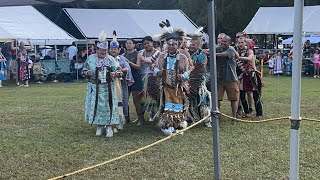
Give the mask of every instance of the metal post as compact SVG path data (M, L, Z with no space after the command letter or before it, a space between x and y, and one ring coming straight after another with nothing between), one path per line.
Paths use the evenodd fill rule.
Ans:
M79 79L78 70L77 68L78 64L78 43L76 40L75 46L76 44L77 51L76 56L76 60L75 67L74 67L76 71L77 81L78 83ZM76 65L77 65L77 66L76 67Z
M211 91L212 101L211 118L212 122L213 138L214 160L214 176L215 180L219 180L221 179L220 170L220 162L219 141L219 119L218 115L219 113L217 97L217 90L216 63L215 30L215 25L214 0L208 0L208 28L209 38L210 60L210 69Z
M292 85L292 89L291 112L291 121L290 144L290 180L298 180L299 176L299 142L300 116L300 111L301 89L301 68L302 64L301 60L302 54L302 38L303 16L303 12L304 0L294 0L294 32L293 41L294 45L293 46L293 54Z

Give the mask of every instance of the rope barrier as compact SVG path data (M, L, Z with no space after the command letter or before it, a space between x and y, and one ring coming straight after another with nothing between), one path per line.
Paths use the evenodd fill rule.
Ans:
M221 114L223 116L236 121L247 123L262 123L272 121L282 120L286 119L290 119L290 117L284 117L274 118L259 120L246 120L240 119L227 115L223 113L218 113ZM302 120L309 121L320 122L320 120L307 118L302 118Z
M320 122L320 120L307 118L302 118L302 120L310 121L319 122Z
M91 169L99 167L104 165L115 161L139 152L156 145L169 139L177 135L179 135L193 127L203 122L211 116L212 115L209 115L189 126L188 127L178 131L178 132L166 137L151 144L150 144L138 149L125 154L109 160L103 162L98 164L81 169L70 173L59 176L53 178L47 179L50 180L55 180L63 178L80 173Z
M177 132L155 142L151 144L145 146L138 149L125 154L117 157L89 167L83 168L79 170L49 179L47 180L55 180L63 178L77 174L88 170L96 168L115 161L122 159L126 157L142 151L158 144L165 141L170 139L175 136L183 134L186 131L203 122L211 116L212 115L209 115L189 126L188 127L178 131ZM232 117L223 113L218 113L223 116L236 121L247 123L260 123L279 120L290 119L290 117L285 117L273 118L261 120L245 120ZM303 120L310 121L320 122L320 120L307 118L303 118Z
M221 115L230 119L241 122L248 123L260 123L279 120L289 119L289 117L284 117L274 118L259 120L246 120L240 119L227 115L223 113L220 113Z

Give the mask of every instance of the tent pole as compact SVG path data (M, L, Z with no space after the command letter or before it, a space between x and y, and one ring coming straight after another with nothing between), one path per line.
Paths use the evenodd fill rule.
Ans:
M78 70L76 66L75 67L77 79L77 81L79 81L78 74ZM77 50L76 57L76 63L78 67L78 52ZM76 40L76 44L75 42L76 46L76 47L78 51L78 44Z
M294 0L294 24L293 51L292 86L291 114L291 120L290 143L290 180L298 180L299 176L299 155L300 123L301 119L300 114L301 89L301 68L302 64L301 60L302 54L302 36L303 18L303 14L304 0Z
M214 178L215 180L219 180L221 179L220 170L220 165L219 134L219 117L218 115L219 113L217 97L217 80L216 73L217 75L216 68L216 59L215 26L215 12L214 14L215 9L214 7L215 5L214 0L208 0L208 22L209 42L210 56L211 60L210 67L211 92L212 100L211 118L212 122L213 140L214 160Z
M87 53L86 54L86 58L88 58L89 54L88 55L89 51L89 47L88 43L89 43L88 39L86 39L86 47Z
M57 51L57 45L55 45L55 56L56 62L58 60Z

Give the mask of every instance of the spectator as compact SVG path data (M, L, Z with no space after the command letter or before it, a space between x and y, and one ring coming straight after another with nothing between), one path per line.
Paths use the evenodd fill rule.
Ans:
M310 58L311 47L310 40L308 40L304 43L303 50L303 55L308 58Z
M127 52L123 55L128 63L129 63L132 73L133 78L135 83L129 87L129 99L131 94L132 94L134 104L138 118L142 119L142 117L144 121L142 106L141 105L141 95L143 91L143 84L142 79L140 74L140 70L141 62L139 58L138 60L138 51L135 50L136 44L134 40L132 39L127 39L126 42L126 46ZM130 117L126 117L126 123L127 125L130 121Z
M48 55L50 51L50 49L46 49L46 46L41 52L41 56L44 57Z
M283 73L283 59L282 55L280 51L278 51L276 56L275 59L274 74L279 76L280 75L284 74Z
M273 71L274 67L275 59L276 58L272 57L267 61L268 63L269 71L269 75L273 75Z
M18 47L14 47L14 43L11 43L11 50L17 50L18 53L17 60L18 58L17 63L17 78L16 76L17 81L17 85L20 85L20 80L25 78L26 77L21 77L21 75L26 76L22 74L24 73L20 73L21 69L21 68L25 68L20 66L21 62L23 65L23 67L26 63L23 61L21 61L21 54L27 55L27 51L32 49L34 48L32 44L28 39L27 42L28 41L30 46L29 47L25 47L25 45L23 41L21 41ZM25 87L28 87L28 81L25 81L27 86Z
M0 89L2 86L2 81L5 80L6 80L6 59L1 52L2 50L2 48L0 48Z
M317 77L319 78L319 67L320 66L319 62L320 64L319 59L320 57L319 50L317 49L313 57L314 74L314 78L318 78Z
M221 110L221 102L223 99L224 93L226 90L228 98L229 99L231 103L232 113L233 117L236 117L236 112L238 107L239 93L239 88L238 79L236 71L236 59L239 59L239 55L234 48L230 46L231 42L231 38L226 35L222 37L221 42L221 46L217 47L217 72L218 94L218 100L219 110Z
M120 54L121 55L125 53L126 51L126 50L123 46L123 44L121 44L120 51L119 55Z
M78 50L76 46L75 45L75 41L74 43L73 41L72 46L69 47L67 51L68 53L68 59L72 61L74 60L74 58L77 54Z

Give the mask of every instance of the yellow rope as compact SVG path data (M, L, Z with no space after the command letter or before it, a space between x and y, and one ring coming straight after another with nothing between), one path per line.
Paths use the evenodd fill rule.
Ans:
M223 113L220 113L221 115L233 120L246 123L261 123L266 122L279 120L290 119L290 117L284 117L274 118L259 120L246 120L235 118L231 116L227 115ZM302 118L302 120L309 121L320 122L320 120L307 118Z
M53 178L47 179L50 180L54 180L63 178L80 173L91 169L99 167L104 165L121 159L128 156L139 152L156 145L169 139L177 135L182 134L180 133L186 131L195 126L201 123L211 116L209 115L198 121L186 128L181 130L177 133L171 134L171 135L164 138L151 144L145 146L136 150L130 152L120 156L98 164L81 169L70 173L59 176Z
M302 118L303 120L310 121L320 122L320 120L307 118Z
M48 179L49 180L54 180L63 178L80 173L91 169L96 168L115 161L126 157L139 152L156 145L169 139L177 135L182 134L181 132L184 132L208 119L211 115L209 115L189 126L188 127L181 130L176 133L172 134L171 135L166 137L151 144L150 144L138 149L125 154L101 163L91 166L75 171L71 173L66 174L52 178ZM290 119L290 117L283 117L267 119L255 121L251 120L244 120L232 117L223 113L220 113L221 115L233 120L246 123L260 123L272 121L287 119ZM320 122L320 120L315 119L303 118L303 120L310 121Z
M231 116L227 115L223 113L220 113L221 115L233 120L246 123L261 123L271 121L281 120L285 119L289 119L289 117L283 117L275 118L260 120L246 120L235 118Z

